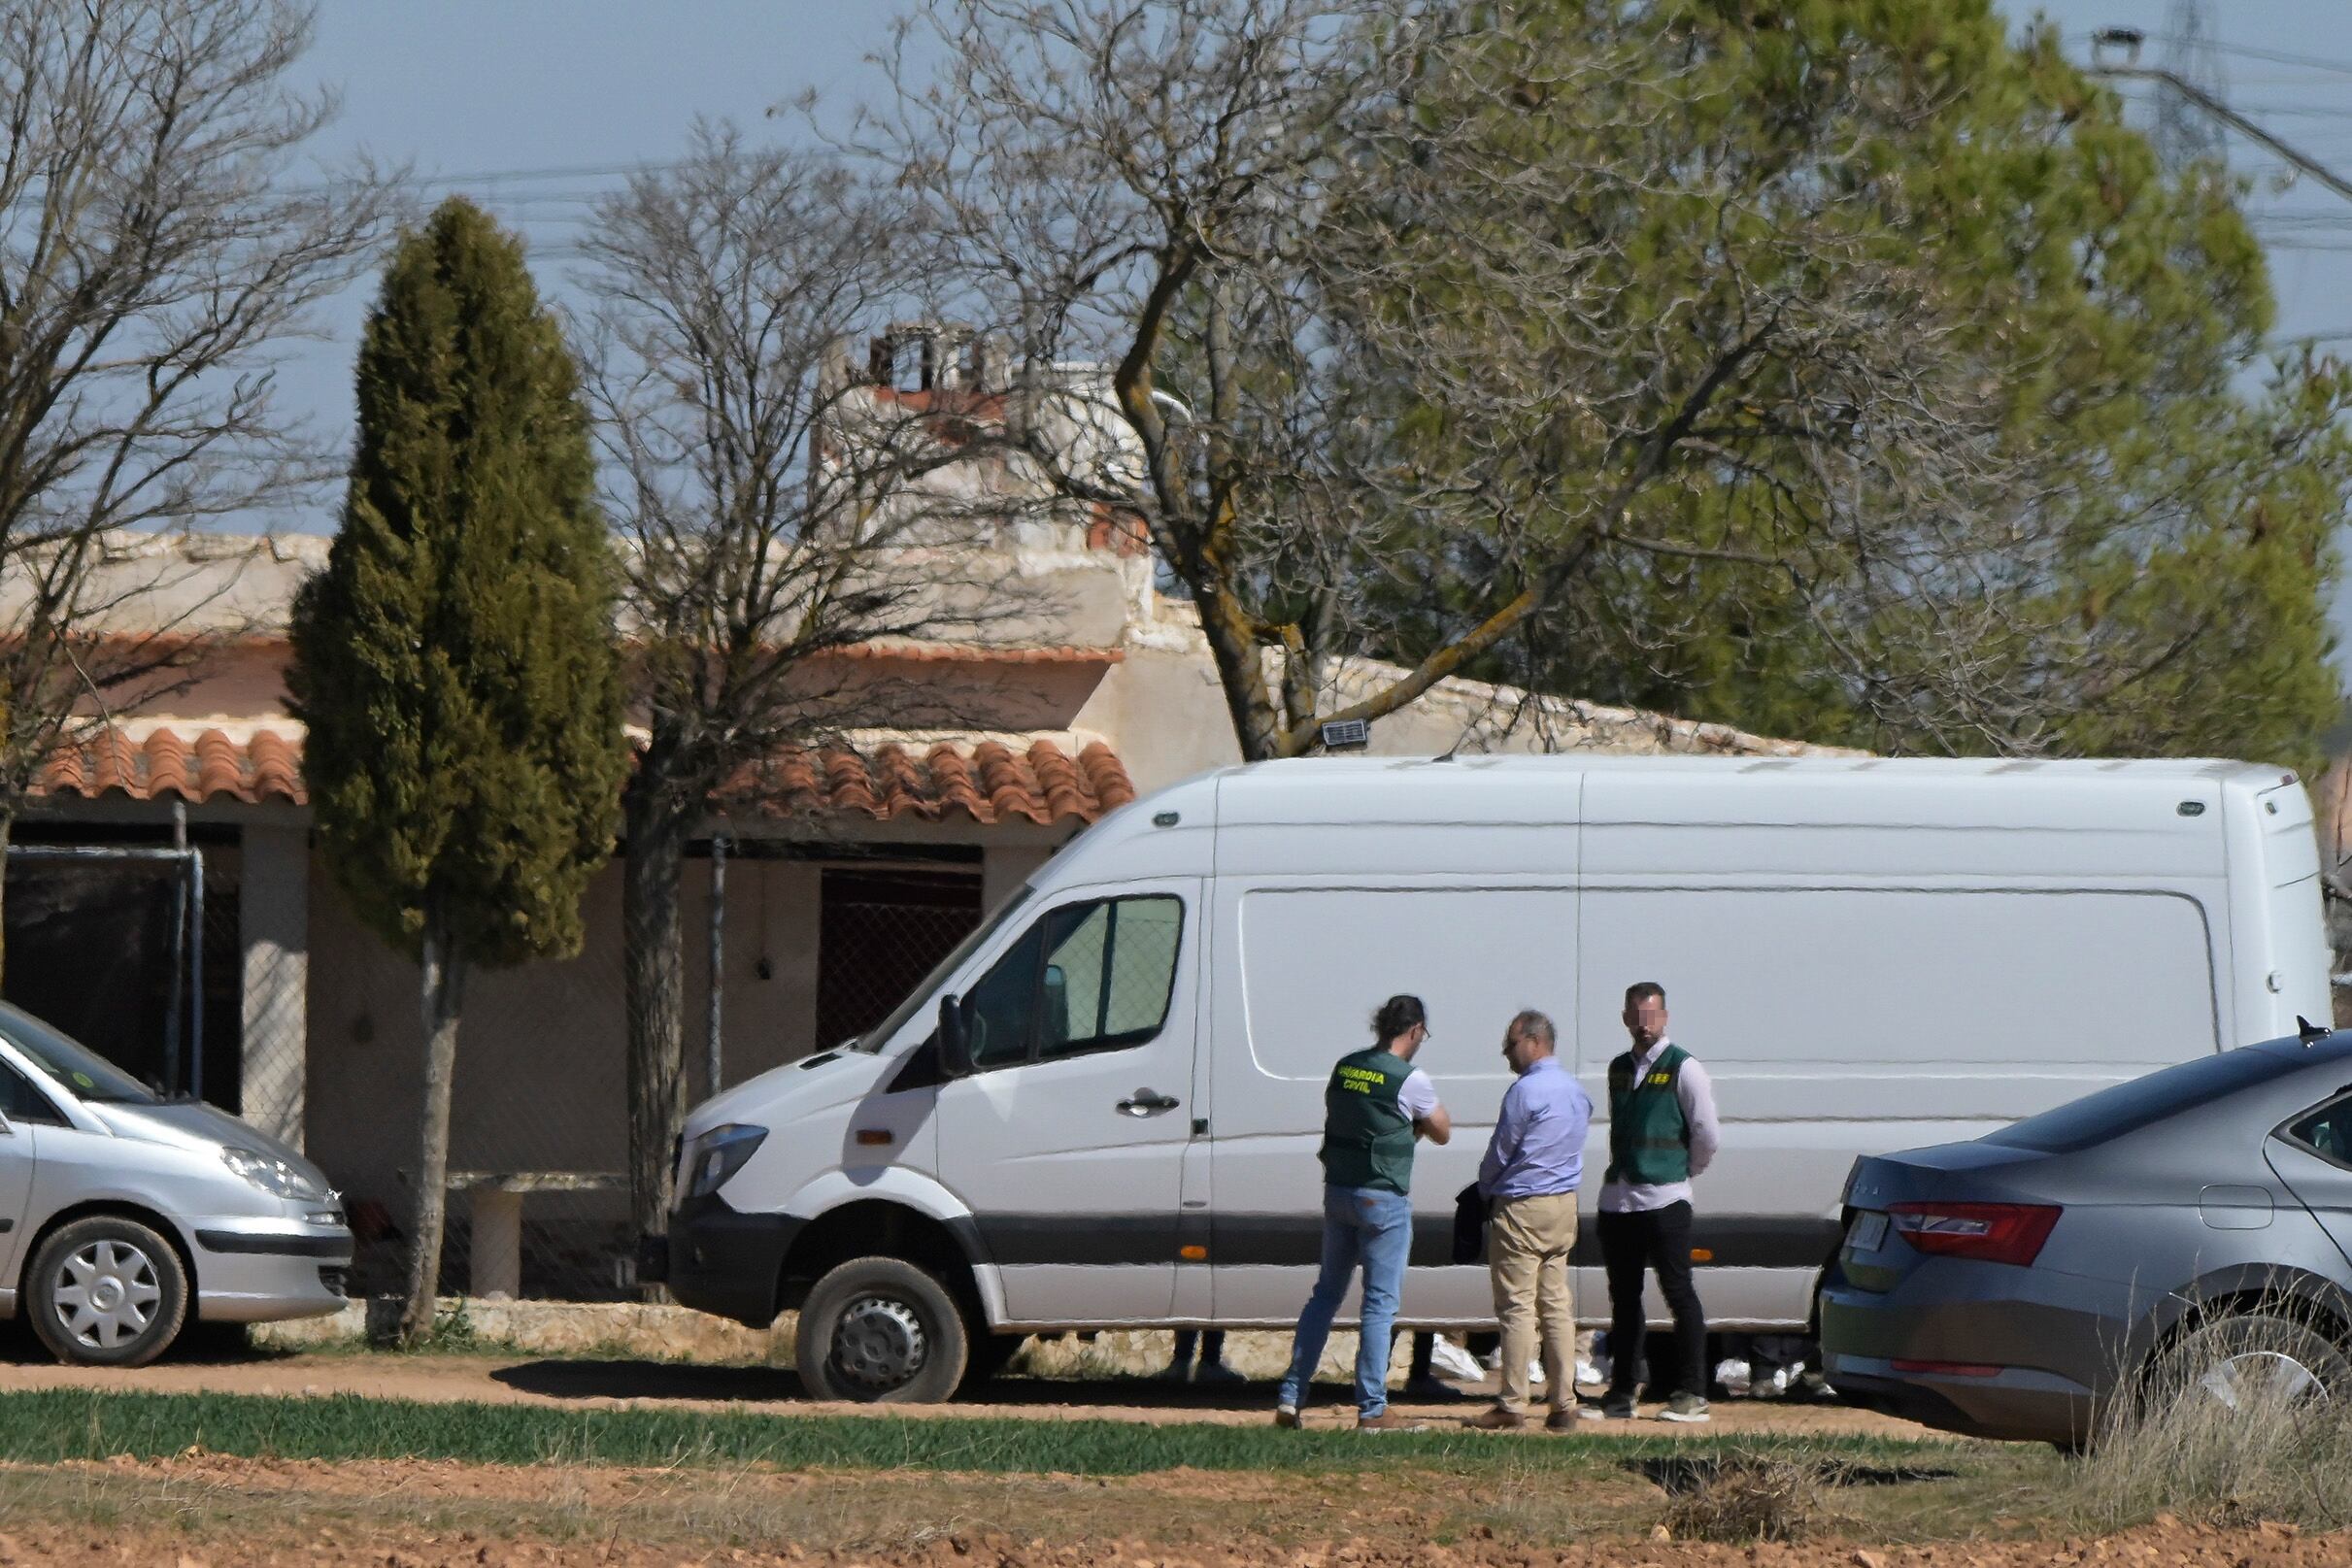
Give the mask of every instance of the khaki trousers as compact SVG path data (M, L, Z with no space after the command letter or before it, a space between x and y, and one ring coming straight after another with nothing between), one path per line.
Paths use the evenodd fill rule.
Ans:
M1554 1411L1572 1410L1575 1404L1576 1324L1567 1260L1577 1233L1577 1194L1573 1191L1496 1200L1492 1217L1489 1239L1495 1305L1501 1331L1499 1407L1524 1414L1529 1398L1529 1370L1540 1337L1542 1360Z

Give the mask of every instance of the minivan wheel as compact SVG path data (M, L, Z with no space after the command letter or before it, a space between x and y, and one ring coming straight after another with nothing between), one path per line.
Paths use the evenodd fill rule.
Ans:
M37 1251L27 1277L28 1316L35 1334L61 1362L137 1367L155 1360L179 1335L187 1311L187 1277L175 1248L151 1227L122 1217L97 1216L68 1223L49 1236Z
M795 1342L795 1360L803 1385L812 1398L876 1402L933 1403L950 1398L965 1375L969 1342L962 1316L947 1288L928 1272L897 1258L866 1257L844 1262L816 1282L800 1312Z
M2317 1403L2352 1393L2352 1366L2339 1347L2310 1324L2275 1311L2248 1311L2220 1316L2198 1325L2160 1355L2148 1379L2146 1409L2162 1412L2189 1399L2230 1410L2245 1410L2259 1402Z

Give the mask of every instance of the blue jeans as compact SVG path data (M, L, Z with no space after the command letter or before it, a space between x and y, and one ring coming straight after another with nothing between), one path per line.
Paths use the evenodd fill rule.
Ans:
M1387 1377L1393 1351L1394 1327L1412 1234L1412 1207L1407 1196L1382 1190L1326 1185L1325 1223L1318 1282L1296 1324L1292 1363L1279 1390L1279 1404L1299 1409L1307 1386L1322 1356L1335 1314L1360 1263L1363 1277L1357 1373L1357 1401L1361 1418L1378 1417L1387 1410Z

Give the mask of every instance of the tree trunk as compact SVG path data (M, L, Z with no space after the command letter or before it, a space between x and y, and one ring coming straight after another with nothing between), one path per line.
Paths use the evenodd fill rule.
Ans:
M445 1227L451 1102L464 973L461 953L438 920L428 920L422 943L420 1002L424 1040L423 1102L416 1166L416 1186L407 1286L398 1330L399 1343L412 1347L430 1333L433 1323Z
M626 1072L631 1218L637 1234L663 1233L672 1200L673 1150L685 1114L683 951L680 907L680 878L692 818L661 782L649 776L656 761L647 756L624 800L625 857L623 889L624 983L628 1044Z
M1216 667L1242 760L1252 762L1275 758L1284 730L1264 675L1264 652L1253 634L1246 617L1235 608L1231 595L1219 586L1206 584L1196 596L1203 632Z

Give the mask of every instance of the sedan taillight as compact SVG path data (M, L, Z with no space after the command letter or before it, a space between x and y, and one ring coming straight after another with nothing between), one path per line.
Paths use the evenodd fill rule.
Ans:
M1921 1252L2025 1266L2033 1263L2062 1212L2059 1206L1995 1203L1917 1201L1890 1204L1889 1212L1894 1228Z

